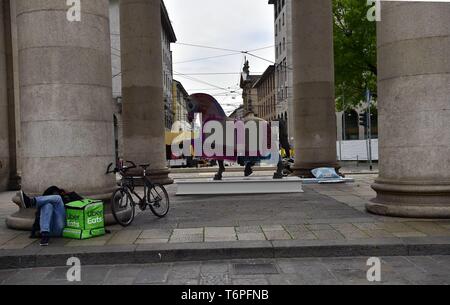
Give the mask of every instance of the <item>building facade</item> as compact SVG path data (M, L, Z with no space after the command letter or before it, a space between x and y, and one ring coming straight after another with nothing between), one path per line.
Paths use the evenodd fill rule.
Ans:
M172 95L173 99L172 104L172 111L174 114L174 122L178 121L179 122L187 122L187 104L189 96L189 95L182 84L182 83L176 80L173 80L173 88Z
M239 120L243 119L245 114L244 113L244 105L240 105L239 107L232 112L229 116L230 119Z
M258 97L257 88L254 88L254 84L260 79L261 75L250 75L250 70L249 61L245 60L243 71L241 74L240 87L243 91L242 96L243 100L244 114L245 117L248 113L252 113L258 117Z
M161 10L162 32L161 36L163 63L163 91L165 110L165 126L167 130L171 130L172 125L174 121L174 115L172 103L173 99L172 95L173 87L173 64L171 47L171 43L175 43L177 40L175 33L170 21L168 13L163 1L161 1Z
M275 41L275 70L276 92L276 114L277 120L284 120L288 129L288 136L292 146L294 144L293 127L293 61L292 42L292 0L269 0L269 4L274 6L274 23Z
M257 91L257 112L259 117L267 121L277 120L276 105L276 87L275 66L271 64L266 70L257 82L253 86Z

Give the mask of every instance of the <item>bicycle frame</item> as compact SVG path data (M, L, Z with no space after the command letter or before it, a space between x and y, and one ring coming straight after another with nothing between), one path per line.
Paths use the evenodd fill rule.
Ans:
M150 204L150 202L146 202L146 198L148 200L151 198L147 198L147 194L148 190L153 188L154 186L150 179L147 178L145 169L143 169L143 176L128 177L124 178L125 177L125 173L121 173L122 178L121 181L121 186L128 189L130 193L138 198L140 204L146 204L144 205ZM144 196L142 197L135 191L134 182L132 187L127 186L129 185L124 184L124 180L128 179L127 178L131 179L132 182L134 178L138 178L143 180L144 188ZM133 196L131 196L132 201L135 206L137 204L134 200Z
M161 185L153 183L149 177L147 177L147 172L148 164L138 165L143 169L143 174L138 176L127 175L128 170L137 168L138 166L131 161L125 161L133 166L130 167L124 166L123 163L116 165L118 166L111 171L112 163L107 168L106 174L120 174L121 178L119 184L119 189L114 191L112 200L115 204L116 200L116 193L120 194L121 198L120 199L119 207L115 209L115 205L112 205L112 212L117 222L124 226L130 225L135 216L135 207L137 206L144 212L148 206L155 216L162 218L166 216L169 210L170 202L168 194L165 188ZM116 209L124 208L121 206L124 193L130 199L125 201L125 207L128 203L132 209L131 212L131 217L127 220L118 218L117 213L120 211ZM135 185L134 180L136 179L143 180L144 194L142 198L135 189ZM165 205L161 205L162 200L164 200ZM163 189L161 194L158 189ZM165 210L160 211L161 206Z

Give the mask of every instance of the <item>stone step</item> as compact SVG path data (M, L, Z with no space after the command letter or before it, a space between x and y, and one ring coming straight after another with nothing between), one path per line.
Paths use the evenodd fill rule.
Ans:
M130 245L108 246L78 247L48 247L44 248L31 246L21 250L0 250L0 270L6 269L46 267L66 266L67 260L72 257L76 257L80 259L83 265L139 264L186 261L204 261L228 259L314 257L355 257L410 256L447 255L450 251L450 242L448 237L418 238L388 238L365 240L349 240L329 241L325 240L307 241L294 240L223 242L167 244Z

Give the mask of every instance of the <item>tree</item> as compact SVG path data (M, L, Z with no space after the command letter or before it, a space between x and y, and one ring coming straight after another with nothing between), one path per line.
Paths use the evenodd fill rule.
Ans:
M343 111L358 106L364 99L366 89L369 89L376 97L377 81L377 57L376 34L376 23L368 20L367 15L369 8L364 0L333 0L334 22L335 67L336 75L336 103L338 111Z

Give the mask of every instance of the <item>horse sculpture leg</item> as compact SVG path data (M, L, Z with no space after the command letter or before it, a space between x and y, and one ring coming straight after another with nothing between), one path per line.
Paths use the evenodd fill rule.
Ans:
M273 179L282 179L283 177L283 171L284 167L283 162L281 157L280 155L279 161L277 165L277 170L274 174Z
M245 177L247 177L253 174L253 171L252 167L256 164L253 162L247 162L246 164L244 173Z
M214 178L215 181L218 181L222 180L223 176L223 174L226 170L225 168L224 161L222 160L218 160L219 168L218 172L217 173Z
M273 179L282 179L284 177L283 172L284 166L282 161L279 161L277 165L277 170L274 174Z

